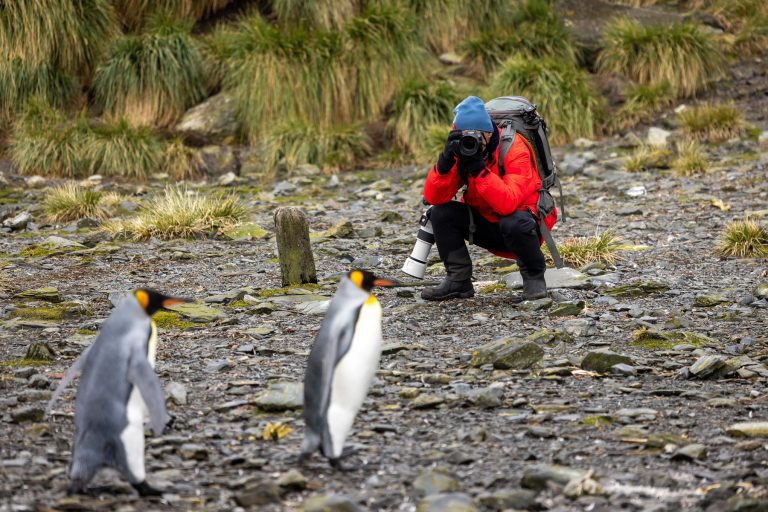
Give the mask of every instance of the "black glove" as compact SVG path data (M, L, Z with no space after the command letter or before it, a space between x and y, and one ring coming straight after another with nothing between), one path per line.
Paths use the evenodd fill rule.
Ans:
M486 166L484 156L482 151L478 151L475 155L469 156L460 156L458 159L457 170L461 178L466 182L468 176L477 177L478 175Z
M439 174L444 175L450 172L451 169L456 161L456 157L459 141L462 136L462 132L459 130L452 130L449 134L443 151L438 159L437 166L437 170Z

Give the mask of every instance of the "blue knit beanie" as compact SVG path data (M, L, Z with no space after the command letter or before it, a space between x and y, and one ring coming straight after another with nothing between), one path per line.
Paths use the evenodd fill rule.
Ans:
M484 103L481 99L475 96L469 96L458 104L453 111L455 115L453 123L456 130L478 130L488 132L494 132L493 124L485 108Z

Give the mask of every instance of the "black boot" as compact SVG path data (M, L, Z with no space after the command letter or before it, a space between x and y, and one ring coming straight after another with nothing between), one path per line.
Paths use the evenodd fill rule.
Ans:
M521 269L521 275L523 279L523 292L522 296L524 300L535 300L547 297L547 291L546 282L544 276L544 271L535 274L531 274L527 271L523 272Z
M474 288L470 279L458 281L453 281L446 278L436 287L425 288L422 292L422 298L426 300L435 301L440 301L455 298L468 298L474 296Z

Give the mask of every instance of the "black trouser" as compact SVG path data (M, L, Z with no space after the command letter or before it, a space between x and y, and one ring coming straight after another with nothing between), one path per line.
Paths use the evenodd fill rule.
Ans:
M476 231L473 235L473 243L488 250L510 252L514 253L521 269L533 276L545 271L545 259L540 247L540 234L537 220L529 210L519 210L501 218L498 223L493 223L484 218L477 209L471 208ZM448 280L461 281L472 278L472 263L465 241L469 239L469 207L463 202L451 201L442 205L433 206L430 211L430 218L439 255L445 266Z

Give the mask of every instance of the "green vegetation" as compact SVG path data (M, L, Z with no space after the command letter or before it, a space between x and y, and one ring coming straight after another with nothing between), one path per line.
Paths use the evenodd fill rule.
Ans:
M709 11L718 21L724 27L733 34L733 50L737 55L744 56L759 55L768 48L768 3L762 0L714 0L709 7Z
M221 27L208 40L209 59L220 59L225 63L212 69L237 98L244 133L252 143L263 137L265 130L277 120L286 123L301 122L318 127L373 119L380 113L402 77L412 75L424 61L425 54L419 40L415 19L402 9L371 4L358 16L349 21L341 30L332 32L322 30L308 31L301 27L282 28L271 25L255 10L231 26Z
M201 177L205 172L206 166L199 151L184 144L183 140L179 138L175 138L165 145L162 168L169 173L172 178L176 180L188 180Z
M648 145L641 145L636 148L630 156L628 156L624 163L625 169L629 172L638 172L647 171L654 168L661 168L666 166L669 155L669 151L665 149Z
M95 101L109 117L116 118L124 117L135 125L166 126L174 121L186 110L205 96L203 64L201 55L193 44L190 36L191 24L163 18L155 18L148 31L139 35L126 35L115 41L106 60L97 70L93 86Z
M503 283L495 283L486 286L479 290L478 294L491 294L504 291L506 289L506 285Z
M768 231L756 221L748 220L737 220L730 223L726 226L716 249L719 254L724 257L753 258L763 258L768 257Z
M519 56L514 56L504 63L491 80L488 97L505 95L511 91L524 96L538 105L538 109L546 120L551 130L551 142L556 143L563 143L579 137L593 138L595 134L597 120L602 116L602 104L595 91L586 72L577 68L573 63L559 59L545 58L534 60Z
M684 109L678 115L678 119L686 137L694 140L714 142L720 142L743 135L746 126L741 113L735 106L723 104L703 105Z
M593 415L582 418L582 423L587 426L598 428L611 425L613 422L613 418L609 415Z
M685 344L700 347L709 345L714 342L705 336L685 331L681 331L659 332L643 328L634 332L632 336L631 346L637 347L649 350L667 350L679 345Z
M35 359L19 358L16 359L0 361L0 367L18 368L25 367L32 367L43 366L51 364L53 361L49 359Z
M434 124L427 127L420 142L420 149L417 155L419 161L431 164L435 163L439 155L444 150L445 142L450 130L450 123L446 124Z
M453 84L445 81L430 81L419 79L406 82L403 86L395 95L392 106L392 112L388 121L387 128L397 147L417 155L424 150L425 146L429 146L429 140L425 135L429 127L434 125L446 127L450 126L452 115L452 110L461 99ZM441 144L444 144L446 132L442 137Z
M562 242L558 241L558 250L564 263L573 267L581 267L589 263L598 262L602 262L611 265L617 261L617 251L621 249L620 239L609 230L593 236L585 237L575 237L564 239ZM548 251L546 251L546 256L549 256Z
M90 132L85 144L85 156L88 160L89 172L101 174L108 176L124 176L145 179L152 173L158 171L162 157L162 145L159 139L147 128L133 128L126 119L122 119L114 125L103 125Z
M653 85L638 84L628 87L624 92L624 102L613 119L612 124L614 129L623 129L631 127L641 122L650 121L655 113L672 104L674 95L668 81Z
M125 220L115 220L104 224L103 228L109 233L137 241L145 240L152 237L166 240L176 238L192 238L215 234L244 220L247 214L247 209L235 195L226 196L216 195L208 196L189 191L182 187L168 187L162 196L148 200L136 216Z
M82 303L76 302L65 302L67 301L54 304L47 304L44 306L22 306L17 308L12 311L11 316L15 318L21 318L39 320L59 320L82 316L90 316L92 313Z
M320 285L313 283L306 283L300 285L277 288L267 289L263 289L258 291L258 296L261 298L267 298L277 296L285 295L291 290L298 289L312 291L316 291L320 289Z
M165 15L176 19L181 18L186 20L195 21L228 5L233 0L114 0L115 7L123 24L132 29L139 27L145 19L157 14Z
M278 163L282 161L287 168L293 168L302 163L310 163L325 167L344 166L361 158L370 152L370 140L358 124L331 126L320 129L310 124L298 122L286 123L274 130L266 139L265 161L266 173L275 173Z
M303 25L308 27L329 30L342 28L350 19L357 14L359 2L355 0L316 0L308 2L304 0L272 0L272 8L281 24L288 26Z
M46 194L43 200L43 210L48 220L56 223L67 222L84 218L105 219L108 215L106 209L100 204L101 196L99 192L84 188L71 182L62 186L51 189Z
M166 330L181 330L201 325L200 324L182 319L178 313L167 311L158 311L152 317L158 328Z
M697 23L691 22L681 22L668 25L644 26L638 22L627 19L620 19L610 23L606 28L603 37L603 49L598 57L597 65L600 71L606 73L619 73L639 84L652 85L669 84L677 97L688 97L707 87L708 83L720 77L725 69L725 60L713 34Z
M696 141L683 141L676 144L676 155L671 163L671 167L674 173L678 176L691 176L706 173L708 169L708 162L701 146Z

